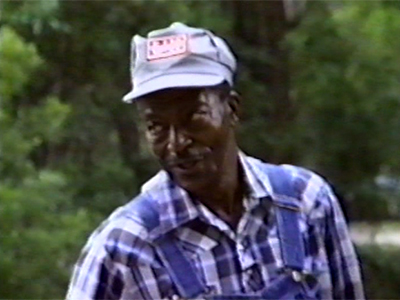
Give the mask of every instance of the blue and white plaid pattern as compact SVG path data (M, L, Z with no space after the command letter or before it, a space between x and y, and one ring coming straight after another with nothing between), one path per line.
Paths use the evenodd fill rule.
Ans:
M267 198L272 192L267 174L262 169L266 167L263 162L240 153L240 159L250 191L249 195L244 202L245 211L235 231L203 205L192 201L185 191L173 184L165 172L161 171L143 186L141 190L152 193L155 206L161 212L159 228L155 230L161 234L173 231L175 237L187 256L193 263L209 292L217 294L252 293L259 291L279 272L283 264L274 216ZM176 289L163 265L149 236L149 232L138 221L129 203L114 212L90 237L75 268L66 299L72 300L109 299L170 299L178 297ZM302 210L300 221L300 228L305 244L306 258L304 267L305 271L315 274L320 282L322 299L364 299L363 289L358 262L340 206L327 183L319 176L307 170L289 165L283 165L292 175L296 188L301 192L300 201Z

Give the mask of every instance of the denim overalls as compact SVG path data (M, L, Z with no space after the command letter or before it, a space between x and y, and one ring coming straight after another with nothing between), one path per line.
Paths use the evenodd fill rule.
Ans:
M281 274L270 282L267 287L257 294L230 294L212 295L207 293L207 289L201 282L190 261L185 256L180 248L167 235L157 239L156 243L161 253L166 267L179 293L179 297L185 299L228 300L262 299L275 300L279 299L283 300L296 299L319 299L318 287L318 283L315 278L311 275L303 273L303 262L305 258L305 254L304 245L300 231L298 218L299 210L296 204L299 200L292 200L298 197L290 181L290 176L281 167L269 165L266 169L268 173L274 193L273 197L273 206L275 210L279 238L281 246L281 250L284 267ZM155 228L158 224L158 216L156 211L152 208L152 204L145 197L141 197L135 201L133 205L148 229Z

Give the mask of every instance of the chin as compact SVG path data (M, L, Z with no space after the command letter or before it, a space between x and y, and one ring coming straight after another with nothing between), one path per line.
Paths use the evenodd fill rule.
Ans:
M182 188L191 194L196 195L201 195L205 193L207 193L213 190L213 186L214 188L216 184L208 180L206 182L203 178L199 180L189 180L185 179L177 180L177 184Z
M198 165L191 170L181 170L177 169L168 171L171 177L179 186L187 191L192 194L199 195L203 195L212 191L213 191L218 184L219 180L218 172L216 167L213 167Z

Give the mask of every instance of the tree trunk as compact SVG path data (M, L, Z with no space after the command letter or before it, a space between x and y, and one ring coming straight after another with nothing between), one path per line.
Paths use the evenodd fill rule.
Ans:
M269 133L273 139L279 139L284 138L295 117L295 107L293 99L290 96L290 78L289 55L288 50L283 43L286 35L291 28L291 24L286 18L285 7L284 0L279 0L275 1L229 1L231 9L234 19L234 34L241 41L258 49L264 49L269 61L267 64L253 62L250 67L255 81L264 83L267 87L268 93L267 98L273 101L273 105L265 106L265 111L260 112L260 117L262 116L269 119L271 124ZM272 150L268 155L268 160L275 163L286 162L294 162L296 154L289 148L282 152L282 148ZM228 6L225 2L224 7Z

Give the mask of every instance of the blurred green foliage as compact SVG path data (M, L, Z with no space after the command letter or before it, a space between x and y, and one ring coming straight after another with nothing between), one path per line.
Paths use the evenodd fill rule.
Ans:
M365 281L366 293L368 295L368 299L399 299L400 291L399 279L400 277L400 267L398 263L400 257L400 253L398 247L390 247L368 246L365 246L357 248L362 262L364 281Z
M306 9L299 11L297 20L289 21L279 12L283 4L279 1L70 1L45 0L41 1L3 1L0 25L0 130L1 134L0 157L0 233L2 242L0 260L0 298L19 299L46 299L63 297L72 266L89 233L114 209L135 195L140 185L158 169L141 136L134 107L121 103L120 98L130 89L129 74L129 51L131 37L179 21L209 28L226 38L235 51L239 61L238 91L244 96L240 144L247 153L275 163L290 163L308 167L327 177L340 193L351 220L355 219L376 222L398 216L400 197L395 188L385 189L377 184L376 178L397 179L400 172L400 84L400 60L399 56L400 8L397 2L375 1L308 1ZM399 268L390 262L398 259L396 251L359 248L366 274L368 295L374 298L393 298L399 295ZM383 285L381 278L391 278Z
M0 83L2 99L0 115L0 127L2 135L0 172L2 180L0 184L0 228L2 245L1 249L0 264L2 279L0 283L1 298L37 298L46 295L61 296L60 282L65 286L68 280L68 270L74 261L71 252L77 252L77 241L84 239L91 225L90 217L85 209L77 209L71 205L72 194L67 187L67 181L62 171L44 167L38 169L31 157L33 150L45 143L53 144L60 140L63 125L69 113L69 106L60 102L55 96L47 95L41 104L30 106L15 107L14 99L26 93L28 83L43 62L35 46L26 42L10 26L2 26L0 33L2 41L0 48L1 60L1 72ZM34 279L35 284L28 284Z

